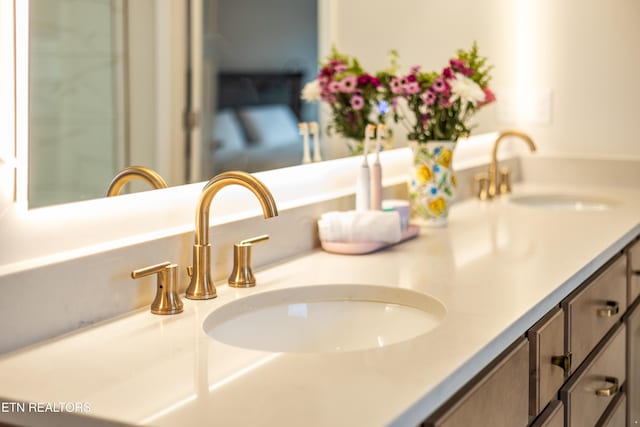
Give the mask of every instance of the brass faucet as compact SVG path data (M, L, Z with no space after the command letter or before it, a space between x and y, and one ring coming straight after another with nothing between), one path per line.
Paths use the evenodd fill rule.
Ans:
M249 287L254 287L256 284L255 276L253 275L251 263L251 249L253 245L263 242L269 239L269 235L262 235L243 240L236 244L234 244L234 262L232 272L228 279L229 286L238 288Z
M493 146L491 158L491 162L489 168L489 179L488 198L490 199L498 195L498 181L497 154L500 142L505 138L510 137L517 137L526 142L532 152L536 152L536 147L532 139L526 134L520 131L514 130L508 130L500 133Z
M130 166L117 173L109 185L107 192L107 197L110 197L119 195L122 188L129 182L136 179L143 180L149 183L156 189L167 188L168 186L162 177L153 169L143 166Z
M183 304L178 295L176 286L178 265L168 262L158 264L135 270L131 274L131 278L136 279L153 274L157 274L157 289L155 298L151 305L150 309L152 314L167 315L181 313L183 310Z
M210 299L216 297L216 292L211 275L211 246L209 242L209 217L210 207L214 197L219 190L229 185L237 184L249 189L258 199L263 210L264 219L270 218L278 215L276 204L272 195L266 186L260 181L248 173L237 171L228 171L220 174L211 179L204 187L198 202L196 211L194 244L193 249L193 264L189 272L191 279L186 291L186 297L190 299Z

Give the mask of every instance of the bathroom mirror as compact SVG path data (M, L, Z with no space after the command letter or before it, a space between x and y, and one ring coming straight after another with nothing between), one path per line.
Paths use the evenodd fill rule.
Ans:
M170 186L205 180L224 169L264 170L299 163L302 155L301 141L297 133L297 120L321 120L318 105L304 105L297 95L299 88L316 76L318 59L335 42L341 51L357 56L368 70L378 70L387 67L387 51L398 48L404 69L418 63L431 70L443 67L458 48L468 47L477 39L483 52L496 64L508 59L499 54L502 40L496 37L496 23L472 18L476 12L488 15L481 7L462 0L435 3L403 0L391 8L385 0L370 1L365 11L358 2L329 0L95 0L88 2L61 0L30 0L30 70L29 207L34 207L102 197L112 177L125 166L137 164L151 167L160 173ZM435 14L454 17L461 24L442 39L443 24L422 25L419 17ZM342 139L322 135L324 160L349 154ZM495 113L492 106L479 114L477 132L495 130ZM404 6L420 9L419 13L406 15ZM396 133L396 146L403 145L401 130ZM415 42L438 39L438 43ZM471 12L461 14L462 7Z
M35 207L102 197L114 175L126 166L142 165L156 169L171 186L205 180L224 170L239 169L251 172L298 164L303 156L297 121L318 121L317 105L303 105L299 95L302 85L316 76L318 55L318 0L94 0L90 2L59 0L30 0L30 28L29 207ZM135 184L134 191L151 188Z

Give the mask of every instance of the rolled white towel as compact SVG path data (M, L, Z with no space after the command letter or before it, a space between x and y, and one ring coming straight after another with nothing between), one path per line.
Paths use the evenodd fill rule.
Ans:
M401 220L397 211L387 212L371 210L372 211L346 211L342 212L334 211L326 213L318 220L319 234L321 240L326 241L353 242L373 242L396 243L401 239Z

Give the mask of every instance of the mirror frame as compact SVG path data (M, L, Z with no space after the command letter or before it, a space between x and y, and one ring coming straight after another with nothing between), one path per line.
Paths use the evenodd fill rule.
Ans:
M15 175L17 168L16 141L16 98L15 93L16 87L15 72L16 60L15 30L15 1L0 2L0 95L0 118L2 118L2 126L0 126L0 218L6 209L17 200L17 191L15 185Z

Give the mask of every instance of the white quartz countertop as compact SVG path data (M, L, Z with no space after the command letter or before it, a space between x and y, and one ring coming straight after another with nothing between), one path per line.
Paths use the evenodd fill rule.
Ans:
M367 256L337 256L320 250L255 272L259 286L251 289L234 289L218 285L218 298L207 301L185 301L184 313L173 316L155 316L144 310L0 357L0 400L6 402L81 403L89 416L129 424L164 426L222 425L227 426L334 426L417 425L561 300L640 233L640 191L599 188L568 189L522 185L515 188L516 193L588 194L616 201L615 209L604 211L575 211L527 208L510 202L506 197L492 202L466 201L453 206L447 228L422 229L419 238ZM446 317L437 328L411 340L364 351L325 353L270 353L233 347L211 339L201 325L209 313L233 300L271 290L316 284L366 284L406 288L438 298L447 307ZM28 421L36 425L55 425L50 411ZM15 412L0 410L0 421L15 420ZM59 425L72 425L68 419Z

